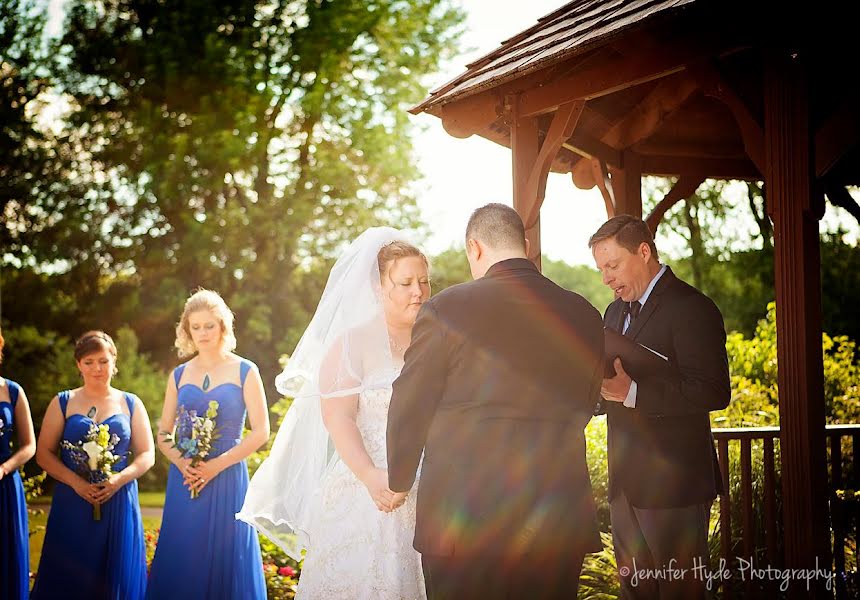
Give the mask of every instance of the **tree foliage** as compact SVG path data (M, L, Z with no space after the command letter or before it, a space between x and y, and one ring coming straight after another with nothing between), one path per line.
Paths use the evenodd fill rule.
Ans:
M370 224L416 225L416 209L411 184L416 177L407 108L424 95L424 77L454 50L463 14L447 0L327 0L295 1L112 0L96 3L72 0L61 37L39 58L44 81L4 57L3 70L14 68L33 89L26 98L52 93L56 105L69 105L55 123L58 133L49 139L21 108L18 121L23 132L12 142L16 149L45 148L57 170L48 179L73 183L75 188L43 193L33 184L21 184L4 204L5 263L17 269L3 281L6 300L27 288L45 299L45 315L57 315L56 332L74 337L86 322L113 332L126 323L136 330L142 348L162 364L172 363L172 328L188 293L200 285L220 291L236 314L240 350L271 373L280 354L290 351L319 297L332 256L342 242ZM23 31L15 37L36 57L45 18L3 6L3 20ZM3 315L21 324L42 322L43 316L24 304ZM32 170L21 159L17 171Z
M766 201L762 184L755 182L729 182L709 180L702 184L694 195L677 205L667 213L656 232L661 258L670 264L678 276L701 290L714 300L723 313L728 331L739 331L752 337L760 319L765 317L767 304L775 299L773 228L766 211ZM860 339L860 320L855 311L844 311L844 300L860 294L860 272L856 267L860 258L860 247L845 240L845 231L826 231L821 234L822 327L824 331L846 335L852 339ZM644 206L646 215L672 186L672 179L648 177L644 186Z
M602 313L613 297L612 291L602 283L601 275L593 268L582 265L570 265L562 261L555 261L542 256L542 272L550 279L560 286L583 296ZM431 258L431 275L432 293L437 293L449 287L472 279L464 250L451 248Z
M67 223L81 220L89 209L82 185L74 181L76 161L64 137L39 123L39 116L45 108L45 97L52 85L52 77L56 64L42 36L46 19L44 8L35 0L1 0L0 5L0 158L0 260L0 264L9 263L16 266L52 263L63 257L59 249L66 246L79 248L93 242L92 236L78 228L76 232L67 227Z
M729 335L726 343L732 382L732 398L728 408L722 411L711 413L713 424L718 427L769 426L779 426L775 305L772 301L767 308L767 316L758 322L755 335L748 338L738 331ZM825 412L828 423L854 423L860 418L860 370L855 342L846 336L834 336L824 333L822 337Z

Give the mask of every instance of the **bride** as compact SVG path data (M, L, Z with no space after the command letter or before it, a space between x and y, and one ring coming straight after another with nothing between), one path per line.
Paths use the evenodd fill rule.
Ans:
M298 598L326 598L409 599L426 597L420 556L412 547L416 514L415 493L396 494L387 487L386 428L392 383L402 369L404 353L410 342L412 327L422 303L429 298L428 260L402 233L386 226L369 229L356 238L334 265L316 313L275 385L282 394L295 398L278 433L271 452L252 479L242 511L236 517L254 525L298 561L307 550L298 588Z

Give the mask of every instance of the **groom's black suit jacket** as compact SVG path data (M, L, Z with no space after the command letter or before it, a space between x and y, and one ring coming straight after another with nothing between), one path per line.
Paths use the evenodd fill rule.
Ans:
M418 490L415 549L424 554L454 557L562 557L600 550L595 507L586 463L583 431L599 396L603 334L599 312L582 297L556 286L525 259L513 259L494 264L483 278L444 290L423 305L417 319L401 375L394 383L387 428L387 450L390 487L396 491L410 490L424 451Z
M632 505L641 508L667 508L687 506L712 500L723 489L709 422L709 411L724 409L729 404L731 393L726 351L726 336L721 312L709 298L677 277L668 267L656 284L637 317L624 335L666 356L677 367L673 376L665 378L644 378L639 381L635 408L624 407L621 403L602 401L608 420L609 498L623 491ZM622 333L625 302L618 299L606 308L605 325Z

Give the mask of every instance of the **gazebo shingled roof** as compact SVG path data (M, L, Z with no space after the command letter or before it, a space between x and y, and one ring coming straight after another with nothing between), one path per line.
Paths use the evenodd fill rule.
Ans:
M641 177L645 174L672 175L677 182L647 218L653 230L669 207L693 194L706 178L764 180L768 213L774 226L784 531L786 567L808 568L829 555L821 339L819 220L823 214L825 197L860 218L860 209L845 188L860 183L860 83L845 66L859 64L860 48L854 41L852 4L827 0L797 5L774 16L784 5L746 0L576 0L557 9L469 66L463 74L436 89L410 112L435 114L451 136L466 137L476 134L512 149L513 203L525 222L533 260L540 265L540 210L549 170L570 174L578 188L599 187L609 216L625 213L642 216Z

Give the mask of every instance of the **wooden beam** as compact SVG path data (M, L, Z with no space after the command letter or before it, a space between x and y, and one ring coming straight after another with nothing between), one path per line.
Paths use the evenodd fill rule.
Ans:
M735 141L717 141L699 138L687 140L667 139L655 140L651 139L638 145L636 151L643 155L657 155L716 159L729 158L743 158L749 160L743 146Z
M690 77L684 75L665 78L636 106L627 113L625 117L616 123L601 137L600 142L619 151L629 147L653 135L684 103L697 90L697 83ZM587 184L587 174L591 172L591 166L582 161L575 166L574 182L578 181L580 186Z
M606 144L601 141L579 131L575 131L572 137L564 143L563 147L585 158L589 159L596 158L605 163L618 167L622 167L622 152Z
M785 569L828 569L831 563L829 530L822 346L820 257L818 223L815 206L814 164L810 117L810 87L805 56L785 49L769 48L765 56L764 99L764 129L765 185L769 212L774 225L777 350L785 556ZM823 578L809 582L793 581L789 583L788 598L832 598L832 591L825 590Z
M525 193L534 196L537 200L531 204L530 210L525 213L524 222L527 229L533 226L537 220L542 203L544 199L547 177L552 164L564 142L571 137L581 115L585 102L578 100L559 107L554 116L541 146L534 165L531 170L527 181Z
M588 161L591 165L593 174L593 178L603 197L607 216L607 220L615 216L615 207L616 203L613 194L608 171L606 164L597 159L589 159Z
M844 102L819 128L815 136L815 171L818 178L824 177L838 162L846 153L860 145L860 115L857 108L860 103L860 98L852 97Z
M658 131L662 126L686 101L697 89L699 85L689 76L667 77L659 82L655 88L619 122L614 125L602 138L603 142L613 147L623 149L649 137Z
M762 173L764 172L764 136L762 126L748 106L745 100L733 89L721 74L714 60L709 60L696 63L689 66L689 70L699 83L704 93L721 101L732 113L739 127L747 155Z
M516 112L516 103L514 100L511 115L511 139L513 190L513 206L526 224L526 217L530 212L534 204L538 202L536 195L529 193L527 186L529 176L537 160L540 148L539 137L539 129L537 119L533 117L519 117ZM529 242L529 258L539 269L541 266L541 252L540 221L539 217L531 227L526 227L526 237Z
M661 200L651 212L645 220L651 230L652 234L656 234L656 229L666 212L679 201L685 200L694 194L697 189L705 180L706 176L680 176L672 188Z
M747 158L726 158L682 156L672 155L652 155L642 154L642 174L668 176L701 176L706 178L725 179L758 180L762 177L756 166Z
M523 91L520 106L523 115L536 115L552 111L560 105L575 99L590 99L599 97L677 73L683 70L688 63L712 56L733 52L741 47L739 27L736 31L712 31L692 33L688 30L632 34L613 46L616 53L597 60L589 60L585 66L535 88Z
M825 193L832 204L844 209L856 219L860 224L860 205L850 194L844 185L829 182L825 184Z
M466 138L484 129L501 117L504 111L503 100L500 94L492 92L482 93L457 101L442 105L440 115L445 131L454 137L461 138Z

